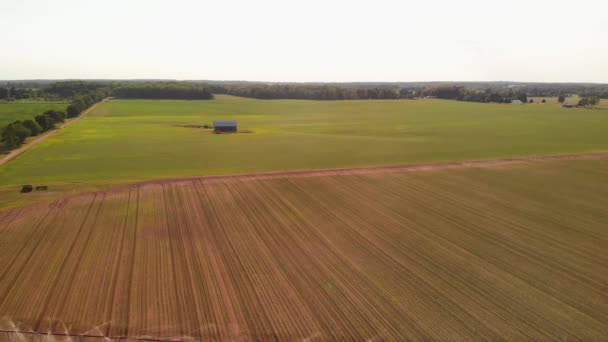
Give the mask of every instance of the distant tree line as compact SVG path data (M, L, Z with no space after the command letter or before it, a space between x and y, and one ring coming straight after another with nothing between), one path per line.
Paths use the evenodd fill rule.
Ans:
M527 94L523 92L510 89L493 90L489 89L484 90L470 89L461 86L447 85L441 85L439 86L429 87L421 90L420 93L421 97L430 96L445 99L473 102L494 103L510 103L514 100L518 100L524 103L528 102Z
M380 87L366 88L357 83L347 87L332 86L313 84L263 84L248 82L224 82L209 84L209 89L215 94L225 94L244 97L262 99L298 99L321 100L404 99L424 98L428 97L461 101L488 103L512 103L515 99L525 103L534 103L528 96L539 96L537 87L534 94L529 94L526 87L496 86L489 87L485 89L453 84L434 84L430 86L414 86L397 88L391 87ZM582 107L592 107L598 105L601 96L585 96L578 105ZM561 103L565 101L565 96L562 92L553 96L558 96ZM551 91L541 92L545 94L563 89L550 87ZM602 88L598 87L589 89L604 94Z
M44 96L44 92L41 88L45 87L50 82L40 80L42 81L11 81L3 82L4 85L0 85L0 100L6 100L11 101L15 100L30 99L40 98Z
M198 100L209 100L214 98L212 92L203 84L187 82L155 82L147 83L140 82L136 83L128 83L118 86L113 92L114 96L119 98L136 99L175 99Z
M31 82L15 83L7 83L5 87L0 86L0 100L6 100L10 101L15 100L31 99L52 100L65 100L73 99L79 96L93 93L97 91L111 89L112 83L101 83L82 81L65 81L46 84L45 82L43 87L36 87L35 81Z
M577 95L583 97L595 97L608 99L608 85L593 85L559 84L557 85L551 84L535 86L526 86L518 87L521 91L525 91L529 96L538 97L555 97L571 95Z
M543 83L521 82L355 82L333 83L280 83L233 81L218 81L207 80L198 82L208 84L215 94L229 94L259 98L303 98L316 99L327 98L334 99L377 98L393 98L392 93L397 93L399 98L413 98L425 96L434 96L424 94L438 87L449 86L468 90L470 93L459 96L465 100L473 99L479 102L488 102L481 97L487 97L494 93L492 102L499 102L498 97L515 99L518 94L525 94L529 97L556 97L560 95L578 95L584 97L597 96L601 98L608 98L608 84L580 83ZM375 89L370 97L362 96L355 96L349 89ZM322 95L317 94L304 96L308 92L326 93ZM330 96L335 92L345 94L341 96ZM328 90L336 87L338 91ZM376 96L376 92L381 94Z
M396 99L401 97L399 90L392 88L348 88L335 86L313 85L214 85L209 87L214 94L225 94L237 96L261 99L298 99L321 100L345 100L368 99Z
M83 81L64 81L60 82L53 83L42 89L45 92L43 93L55 95L57 97L65 99L72 99L77 97L95 93L95 92L110 88L112 84L107 84L95 82Z
M9 101L25 99L36 98L40 96L40 90L36 89L22 88L17 88L12 86L10 87L0 87L0 99Z
M544 83L522 82L358 82L326 83L281 83L230 81L214 81L210 80L181 82L162 80L128 80L66 81L38 80L29 80L25 81L0 81L0 99L16 99L40 98L49 99L70 99L103 88L115 89L131 87L151 88L182 87L187 88L195 85L209 89L209 93L230 94L258 98L339 99L380 99L420 97L425 90L445 85L467 89L475 93L494 93L505 98L509 96L509 92L516 94L523 93L530 97L556 97L560 95L577 95L584 97L608 98L608 84L580 83ZM155 92L148 90L149 98L158 98L160 91ZM174 94L180 98L189 98L182 91ZM164 92L163 98L174 97L171 93ZM472 97L479 101L479 96Z
M34 80L32 81L5 81L4 86L0 86L0 99L47 99L58 100L71 99L103 89L113 91L114 96L126 98L169 99L212 99L214 94L224 94L263 99L303 99L326 100L372 99L417 98L427 96L477 102L509 102L514 99L524 100L523 93L530 97L551 97L575 95L586 97L608 98L608 85L588 83L536 83L514 82L361 82L339 83L280 83L229 81L186 81L188 82L137 80L130 81L114 80L82 81L64 81L54 82L46 80Z
M440 85L421 88L389 88L383 87L365 88L357 87L349 88L333 86L313 85L278 84L272 85L213 85L209 87L215 94L226 94L261 99L299 99L322 100L356 100L379 99L389 99L431 97L464 101L508 103L515 99L528 102L526 93L521 92L515 92L511 90L479 90L466 88L462 86L446 85Z

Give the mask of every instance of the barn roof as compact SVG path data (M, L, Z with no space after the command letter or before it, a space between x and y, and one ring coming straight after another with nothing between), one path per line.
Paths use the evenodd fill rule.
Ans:
M235 127L237 126L237 122L234 120L216 120L218 121L213 121L213 126L216 127Z

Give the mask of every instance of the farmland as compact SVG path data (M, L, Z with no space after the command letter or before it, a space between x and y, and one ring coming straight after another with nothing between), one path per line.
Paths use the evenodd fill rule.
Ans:
M532 97L528 98L531 99L536 103L541 103L542 99L546 100L546 104L549 105L558 106L562 105L558 102L558 97ZM580 101L581 97L577 96L568 96L565 100L565 104L575 105ZM601 99L598 108L603 109L604 109L608 108L608 99Z
M263 340L313 338L361 340L365 339L520 340L602 340L608 333L606 284L608 280L608 213L604 205L608 194L608 158L582 160L560 160L421 172L257 178L202 178L168 182L154 181L0 212L0 295L1 329L111 336L175 338L187 336L200 340L252 337Z
M0 130L4 128L7 124L16 120L34 119L34 117L48 110L58 110L65 111L67 103L61 102L31 101L33 102L10 102L0 101Z
M218 95L216 101L114 100L102 104L89 115L28 152L0 168L0 186L34 183L134 181L159 178L283 170L346 167L406 163L498 158L502 157L608 151L608 137L604 132L608 124L608 116L606 110L563 109L552 106L519 106L435 100L329 101L282 100L257 100ZM254 133L230 135L214 135L204 130L182 126L209 124L216 119L236 119L240 128Z

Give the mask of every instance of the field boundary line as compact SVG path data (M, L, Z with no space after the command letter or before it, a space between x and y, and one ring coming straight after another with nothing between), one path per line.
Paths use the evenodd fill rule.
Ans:
M20 155L26 152L33 147L44 141L63 129L67 128L70 125L78 121L84 117L97 107L100 104L105 102L111 98L105 98L84 111L78 116L73 119L66 122L61 125L57 128L44 133L38 136L23 146L18 148L11 151L6 155L0 159L0 166L5 164L14 159Z
M256 180L282 178L348 175L386 173L415 172L481 167L503 166L513 164L520 164L538 162L566 160L597 159L608 159L608 152L595 152L591 153L570 154L552 155L539 155L535 156L472 160L455 161L424 163L400 164L357 167L341 168L329 168L302 170L289 170L233 174L183 177L177 178L153 179L116 187L101 191L110 191L152 184L161 184L177 182L186 182L197 181L207 182L229 180Z

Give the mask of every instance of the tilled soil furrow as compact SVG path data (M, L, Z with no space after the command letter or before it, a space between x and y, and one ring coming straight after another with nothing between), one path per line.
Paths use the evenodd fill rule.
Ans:
M608 333L607 261L608 227L604 199L608 194L607 153L593 155L521 158L453 163L188 178L174 181L153 181L131 186L75 196L68 199L0 212L0 337L20 338L4 332L23 331L35 341L66 339L60 334L78 334L84 342L106 337L127 340L398 340L602 340Z

